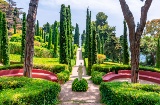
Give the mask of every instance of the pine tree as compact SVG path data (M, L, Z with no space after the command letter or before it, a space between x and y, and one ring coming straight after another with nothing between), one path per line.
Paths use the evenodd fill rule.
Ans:
M1 10L0 13L0 49L2 49L2 30L3 32L2 27L2 18L3 16ZM0 50L0 63L2 63L2 58L3 54L2 56L2 50Z
M92 31L92 65L97 63L97 43L96 36L96 32L95 27Z
M24 62L24 57L25 45L26 39L25 41L26 35L26 13L23 13L23 17L22 30L22 34L21 47L22 48L21 53L21 62Z
M127 28L125 20L124 22L124 33L123 37L124 35L123 40L123 64L124 64L128 65L129 63L129 53L128 48L127 35Z
M9 45L8 32L7 26L6 15L7 14L3 13L2 24L2 29L3 29L2 33L3 37L2 35L2 42L3 40L2 44L3 42L2 46L3 52L2 51L3 57L3 64L6 65L10 65L9 56Z
M51 49L52 43L52 29L50 28L49 36L48 45L48 49Z
M79 34L80 36L79 31L79 27L77 23L76 24L75 32L74 39L74 45L75 43L78 47L79 45Z
M60 63L64 64L68 64L67 60L67 56L66 55L68 50L67 47L67 34L66 27L67 29L66 16L66 9L64 4L61 5L60 18L60 61L59 59Z
M159 68L160 68L160 38L158 38L157 48L156 55L156 67Z
M58 24L56 20L54 23L54 30L53 30L55 38L54 43L54 58L57 58L58 56L58 51L57 53L58 49L57 46L58 48L58 35L59 37Z
M92 35L91 30L92 32L91 25L91 10L90 12L89 17L88 21L89 19L88 24L88 33L87 31L88 35L88 75L91 75L92 59L91 57L92 55L92 40L91 33Z
M40 36L39 23L38 19L37 21L36 28L36 36Z

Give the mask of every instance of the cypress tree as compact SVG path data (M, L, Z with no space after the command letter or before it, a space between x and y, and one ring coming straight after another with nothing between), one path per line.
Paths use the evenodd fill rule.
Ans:
M95 27L92 31L92 65L97 63L97 45L96 36L96 32Z
M49 36L48 45L48 49L51 49L52 43L52 29L50 28Z
M77 23L76 24L75 32L74 39L74 45L75 43L78 47L79 45L79 27Z
M22 34L21 47L22 48L21 53L21 62L25 61L24 60L24 55L25 49L25 45L26 39L25 41L26 35L26 13L23 13L23 17L22 30Z
M58 51L57 53L58 49L57 51L58 47L57 49L58 45L58 38L59 34L58 29L58 24L56 20L54 23L54 34L55 38L54 43L54 58L57 58L58 56Z
M99 34L97 36L97 53L100 54L101 54L101 40Z
M91 10L90 12L89 17L88 21L89 19L88 24L88 75L91 75L92 59L91 57L92 53L92 45L91 32L92 28L91 30Z
M3 29L2 33L3 37L2 35L2 42L3 40L2 44L3 42L2 46L3 52L2 50L3 58L3 64L6 65L10 65L9 56L9 45L8 32L7 26L6 15L7 14L3 13L2 24L2 29Z
M46 41L46 32L44 32L44 44Z
M71 20L71 16L70 5L68 5L68 7L66 9L66 14L67 28L67 46L68 44L67 48L68 50L67 54L68 62L69 69L71 72L72 67L71 66L71 56L72 42L72 27L71 23L72 25Z
M66 27L67 29L66 18L66 9L64 4L61 5L60 18L60 58L59 62L63 64L68 64L67 60L67 56L66 55L68 50L67 47L67 34Z
M128 65L129 63L129 55L128 48L127 35L127 30L126 21L124 21L124 33L123 37L124 35L123 40L123 64L124 64Z
M39 21L37 19L36 30L36 36L40 36L39 25Z
M14 23L13 27L14 31L14 34L16 34L16 19L14 17Z
M104 38L102 36L101 48L101 54L104 54Z
M89 40L88 42L89 32L89 26L88 28L89 24L89 17L90 19L89 13L89 9L87 8L86 22L86 34L85 47L85 56L87 59L88 55L88 48Z
M1 10L0 12L0 49L2 49L2 18L3 16ZM0 63L2 63L2 50L0 50Z
M157 48L156 55L156 67L159 68L160 68L160 38L158 38Z
M42 27L42 35L41 36L43 40L44 37L44 31Z
M81 36L81 46L83 46L85 42L86 38L85 40L86 34L84 29L83 32Z

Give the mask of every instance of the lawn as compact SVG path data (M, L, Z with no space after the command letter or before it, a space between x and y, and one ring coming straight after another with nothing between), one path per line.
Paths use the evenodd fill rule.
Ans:
M46 65L47 66L48 65L53 66L51 65L59 64L59 58L40 58L34 57L33 59L33 63L36 65ZM20 63L20 55L12 54L10 54L10 59L11 63ZM75 60L72 59L71 63L73 67L75 64Z

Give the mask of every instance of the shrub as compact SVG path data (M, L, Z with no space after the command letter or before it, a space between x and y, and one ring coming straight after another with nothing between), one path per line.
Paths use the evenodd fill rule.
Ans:
M98 54L97 56L97 60L98 64L100 64L104 63L104 61L106 58L106 56L102 54Z
M70 76L70 71L69 70L65 70L59 73L57 73L59 83L64 83L69 80Z
M94 71L91 73L91 79L93 82L93 83L98 85L103 81L102 76L103 76L107 73L102 72Z
M34 36L34 41L43 42L43 39L39 36Z
M48 49L36 46L34 46L34 56L37 57L50 58L54 57L53 56L53 50L48 50ZM9 43L10 47L10 54L21 54L21 43L17 42L11 42Z
M20 34L15 34L11 36L10 41L13 42L21 42L22 38Z
M107 73L110 72L110 68L113 66L104 66L96 64L95 63L92 67L92 71L96 71L103 72Z
M159 105L160 103L160 86L156 85L149 85L133 84L125 82L124 83L120 82L110 82L108 83L102 82L100 86L101 97L102 97L101 101L106 104L109 105Z
M58 95L61 89L60 85L58 83L52 82L45 80L40 79L36 79L21 77L1 77L0 80L0 85L1 89L0 94L0 105L44 105L42 104L51 105L56 105L58 101Z
M74 80L72 84L72 91L83 92L87 91L88 87L88 83L86 79L83 78L82 80L78 80L78 78L74 79Z
M55 65L51 67L52 66L38 65L34 65L33 69L34 68L35 69L41 69L50 71L54 73L59 73L67 69L67 65L61 64L57 64L59 65ZM15 65L5 66L0 66L0 70L4 70L13 69L22 69L23 68L23 64L13 64Z

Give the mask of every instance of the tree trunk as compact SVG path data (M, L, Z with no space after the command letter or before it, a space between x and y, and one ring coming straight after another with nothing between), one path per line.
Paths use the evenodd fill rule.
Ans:
M39 0L30 0L28 13L27 18L27 29L26 38L25 53L24 69L23 75L27 77L32 77L33 60L34 50L34 34L35 30L34 30L36 18L37 13L37 9Z
M125 0L119 0L120 2L120 3L124 17L128 25L129 31L130 48L131 52L131 82L133 83L137 83L138 81L139 64L140 47L140 42L141 36L143 32L146 22L147 18L147 14L149 9L152 2L152 0L146 0L144 5L141 9L141 11L140 24L138 24L136 30L135 29L135 24L133 15L128 6L129 5L127 5Z

